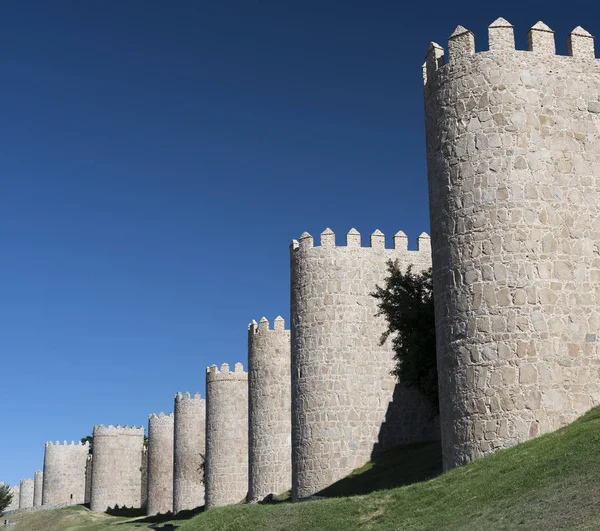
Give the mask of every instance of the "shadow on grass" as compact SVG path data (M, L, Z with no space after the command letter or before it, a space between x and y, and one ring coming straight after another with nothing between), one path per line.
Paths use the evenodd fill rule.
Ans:
M348 476L317 493L318 496L333 497L341 497L365 494L378 490L385 490L428 480L442 473L442 457L440 440L401 446L382 453L364 466L355 470Z
M170 523L170 522L190 519L204 511L204 506L191 510L180 511L175 516L171 513L161 513L143 518L138 518L144 515L144 509L113 509L106 512L114 516L120 516L136 518L134 522L129 521L121 522L115 525L120 525L143 524L152 529L168 531L177 529L179 526ZM149 524L156 524L154 525L147 525Z

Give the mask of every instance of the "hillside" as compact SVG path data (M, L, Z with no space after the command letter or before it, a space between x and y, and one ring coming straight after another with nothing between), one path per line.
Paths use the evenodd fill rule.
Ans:
M214 509L190 519L170 520L166 517L139 519L94 514L81 507L21 515L13 531L47 531L163 529L182 531L248 530L291 531L328 530L499 530L600 529L600 408L596 408L575 423L555 433L541 437L426 481L408 484L439 473L439 447L434 443L401 448L363 467L322 493L333 497L326 500L294 504L281 502L267 505L243 505ZM365 494L344 497L352 492Z

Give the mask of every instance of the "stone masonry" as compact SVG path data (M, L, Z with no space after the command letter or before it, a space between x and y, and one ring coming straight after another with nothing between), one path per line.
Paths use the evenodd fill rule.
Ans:
M140 507L147 511L148 491L148 449L145 444L142 449L141 479L141 489L140 500L141 498Z
M43 477L43 472L38 470L34 475L34 496L33 507L37 507L42 505Z
M242 363L236 363L234 372L230 372L229 365L224 363L219 371L215 365L207 369L206 382L206 425L205 506L206 510L214 507L239 503L246 498L248 486L248 375L243 370Z
M72 442L68 445L65 440L62 445L58 441L54 444L50 442L45 443L42 501L42 505L81 504L85 502L86 463L89 451L89 443L81 444Z
M290 331L286 330L283 318L277 317L274 322L274 329L270 331L268 320L263 317L258 325L254 320L248 327L248 355L249 369L248 382L249 404L249 471L248 502L257 501L272 493L276 494L289 490L291 486L291 390L290 371L291 363L290 340Z
M374 453L402 444L436 438L437 429L431 407L416 390L403 388L390 373L395 364L390 341L380 346L380 338L386 327L384 316L377 316L377 301L371 294L388 277L387 261L398 260L403 269L412 264L417 272L429 268L431 259L429 235L423 234L418 238L418 251L408 251L406 234L399 232L394 236L394 249L385 249L385 236L377 230L370 237L370 247L361 247L361 235L353 228L346 236L346 246L336 246L334 233L328 228L321 235L321 246L313 246L313 237L306 233L291 244L291 319L292 385L292 434L293 500L313 495L369 461Z
M90 503L91 501L92 472L93 459L92 455L88 455L86 459L85 478L85 492L84 503Z
M206 409L205 401L197 392L192 398L188 392L183 394L177 393L174 400L174 496L173 503L175 512L194 509L204 504L204 478L203 469L205 450Z
M555 56L554 32L540 21L528 33L529 51L516 51L512 25L502 18L489 26L489 51L475 53L474 34L459 25L448 41L448 65L442 47L431 43L424 68L425 110L441 416L441 429L445 468L449 468L565 425L600 402L600 307L600 62L595 59L593 37L579 26L568 37L569 56Z
M173 511L173 455L174 433L174 418L172 413L166 416L162 412L158 415L150 414L148 424L147 505L147 515L162 514Z
M23 479L20 481L19 504L19 509L25 509L33 507L34 495L34 480L30 479Z
M93 456L92 477L91 510L95 512L103 512L118 505L120 507L141 508L142 452L144 437L144 428L95 425L93 431Z
M13 496L12 500L10 504L6 509L5 512L14 511L15 511L19 509L20 497L20 486L12 486L11 489Z

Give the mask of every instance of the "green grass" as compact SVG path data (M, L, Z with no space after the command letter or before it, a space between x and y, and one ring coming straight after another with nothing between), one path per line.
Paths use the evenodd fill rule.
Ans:
M75 531L161 529L179 531L224 531L413 530L467 530L472 531L509 530L546 531L559 529L600 530L600 408L596 408L568 427L439 476L439 447L432 443L399 448L366 465L322 492L332 497L326 500L293 504L285 501L286 494L279 496L275 503L262 505L240 505L214 509L188 519L167 520L168 517L133 519L122 516L97 515L79 507L24 515L13 531Z
M294 504L251 506L244 505L213 509L186 522L176 531L235 530L301 531L316 530L484 530L550 530L559 529L600 530L600 408L596 408L573 424L557 432L522 444L424 482L392 489L375 491L365 495ZM404 474L397 468L388 468L389 475ZM348 479L360 483L359 474L355 473ZM375 466L366 466L362 474L368 474Z

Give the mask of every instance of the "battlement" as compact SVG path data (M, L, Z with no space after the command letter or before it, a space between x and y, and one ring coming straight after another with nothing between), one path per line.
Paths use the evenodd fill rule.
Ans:
M61 444L58 440L54 443L51 441L45 443L45 447L65 447L69 448L78 447L83 448L81 447L89 448L89 442L87 441L84 443L71 441L70 443L67 443L67 441L63 441Z
M223 380L247 380L248 374L243 369L243 364L239 362L235 364L234 372L231 372L227 363L222 363L220 371L215 364L207 368L206 383Z
M544 23L540 21L530 28L527 34L528 40L528 51L519 51L515 50L514 26L501 17L488 26L488 34L489 50L481 53L497 53L501 52L526 53L530 52L540 56L551 56L556 55L554 31ZM459 25L448 39L448 61L446 62L443 48L435 42L430 43L423 66L423 80L426 85L435 79L437 70L444 68L448 64L463 62L478 54L475 50L475 36L471 31ZM595 62L594 37L579 25L567 36L568 56L577 59Z
M346 246L336 245L335 234L331 229L327 228L320 234L320 246L315 246L313 237L309 233L305 232L300 236L299 240L292 240L290 248L293 253L298 250L303 251L314 248L333 248L337 247L348 248L358 248L380 250L385 250L385 235L379 230L375 230L370 236L370 246L361 246L361 235L356 229L352 228L346 235ZM393 238L393 249L397 251L402 251L412 253L418 252L423 253L431 253L431 248L430 237L424 232L417 238L417 251L408 251L408 236L402 231L398 231Z
M93 437L100 436L113 436L117 435L140 436L144 436L144 427L142 426L138 427L134 426L130 427L127 425L123 426L117 425L115 426L111 425L105 426L103 424L99 425L95 425L93 428Z
M154 414L149 414L149 424L152 424L154 426L172 426L174 422L174 417L173 413L166 415L161 411L158 415Z
M190 401L200 401L204 400L201 397L200 393L196 392L192 398L191 394L189 392L185 392L185 393L178 392L175 396L175 401L177 402Z
M265 334L271 332L280 332L289 333L289 328L287 331L285 328L285 320L280 316L275 318L273 325L273 329L270 329L270 324L266 317L262 318L258 324L254 319L248 326L249 338L256 334Z

